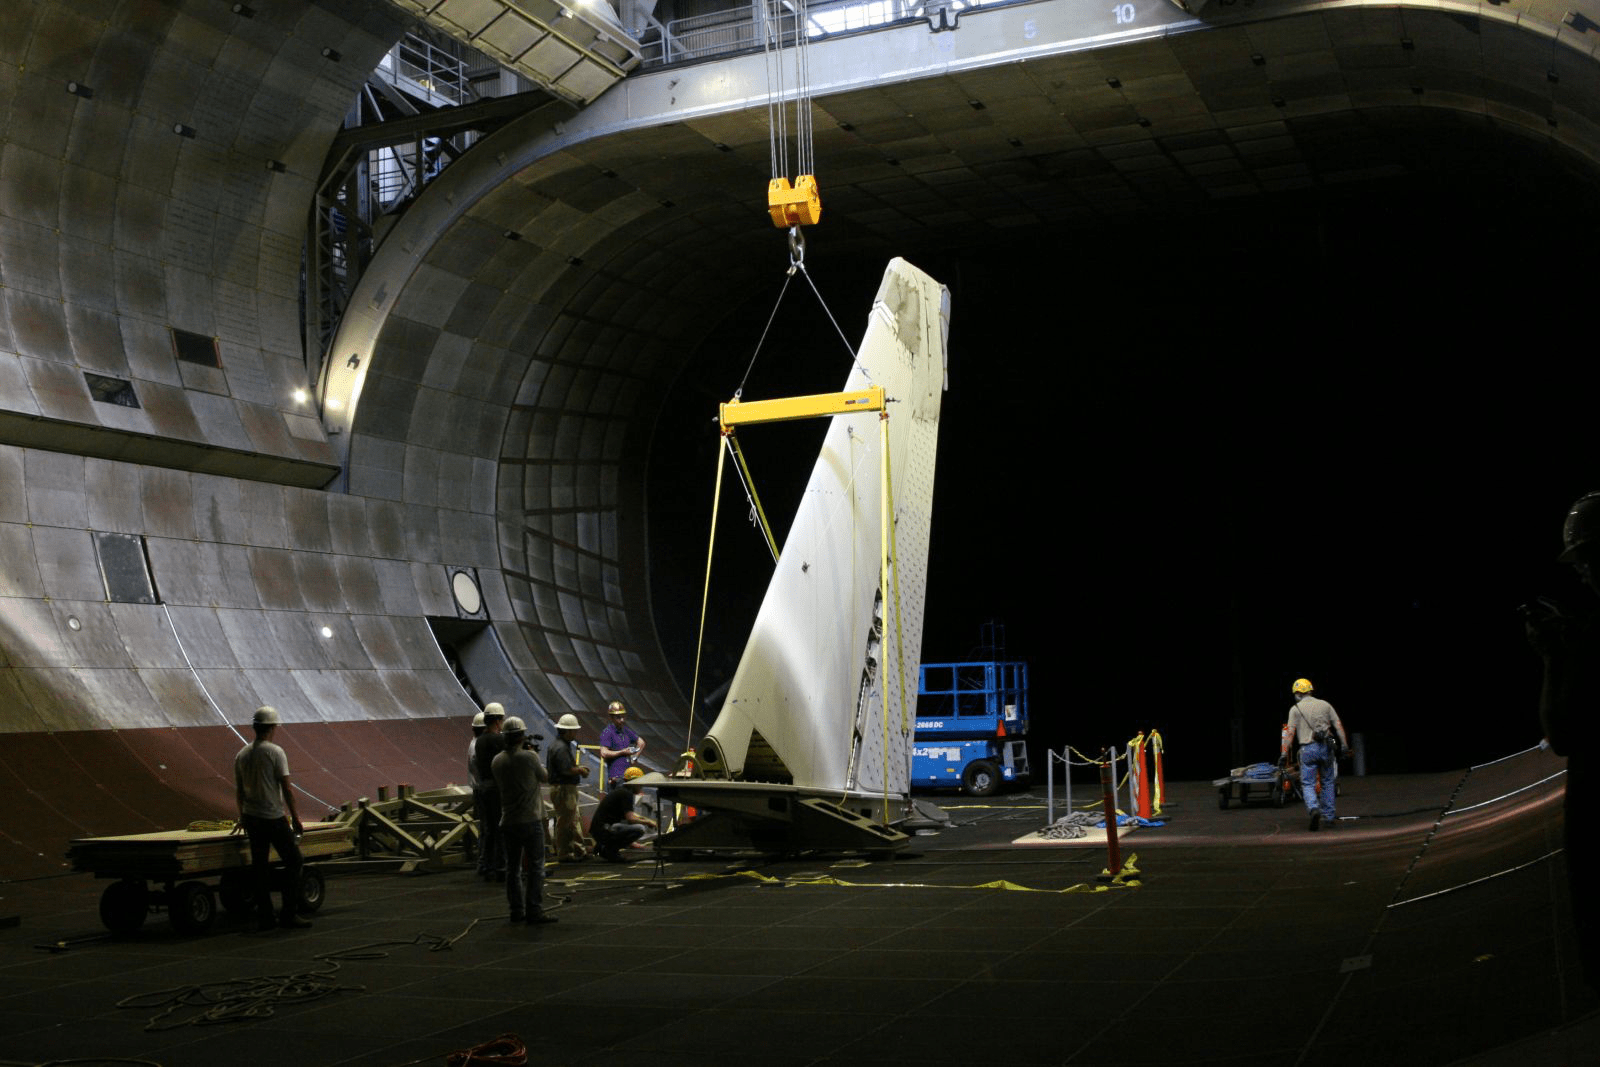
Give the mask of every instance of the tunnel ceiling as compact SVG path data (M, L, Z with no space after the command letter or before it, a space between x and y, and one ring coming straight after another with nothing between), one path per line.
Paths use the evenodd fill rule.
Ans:
M594 707L619 690L651 724L677 720L682 699L664 673L650 614L650 542L642 478L662 400L689 358L737 305L774 288L785 264L761 200L770 162L765 109L696 117L587 138L517 131L484 144L515 172L450 194L470 206L427 247L420 267L385 316L351 449L351 490L428 501L443 492L462 455L495 457L498 546L515 624L501 623L536 697L553 712ZM1396 180L1460 181L1463 169L1509 184L1544 170L1592 175L1593 109L1600 96L1593 62L1498 20L1427 10L1354 6L889 84L818 93L815 146L825 214L812 243L831 257L873 258L1036 244L1060 235L1164 218L1193 218L1241 202L1356 195L1381 198ZM850 332L865 309L844 309ZM648 77L695 77L691 67Z

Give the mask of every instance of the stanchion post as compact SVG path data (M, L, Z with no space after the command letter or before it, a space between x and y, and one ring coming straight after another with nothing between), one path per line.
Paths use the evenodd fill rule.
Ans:
M1047 777L1047 825L1053 825L1055 821L1054 812L1054 771L1055 753L1050 749L1046 755Z
M1108 864L1107 873L1101 877L1108 880L1120 873L1122 867L1118 840L1115 795L1115 749L1102 749L1101 774L1103 803L1106 825L1108 852Z
M1069 815L1073 812L1072 799L1071 775L1070 746L1064 746L1061 756L1064 769L1064 778L1065 804L1066 810Z

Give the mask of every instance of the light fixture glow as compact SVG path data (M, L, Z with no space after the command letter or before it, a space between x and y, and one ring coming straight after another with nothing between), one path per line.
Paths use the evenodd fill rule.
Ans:
M321 627L319 632L323 638L331 638L333 634L332 628L326 626Z

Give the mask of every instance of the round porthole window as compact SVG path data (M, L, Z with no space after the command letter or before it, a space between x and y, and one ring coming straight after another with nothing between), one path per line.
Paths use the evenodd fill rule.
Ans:
M459 608L464 615L478 615L482 608L481 593L476 582L470 574L464 571L457 571L452 578L452 590Z

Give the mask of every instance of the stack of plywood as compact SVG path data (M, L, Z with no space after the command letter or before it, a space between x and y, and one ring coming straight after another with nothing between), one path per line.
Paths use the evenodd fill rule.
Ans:
M101 877L140 878L160 881L211 874L251 865L248 839L242 832L181 830L130 835L73 839L67 854L75 870L91 872ZM352 828L344 823L305 823L300 848L306 861L348 853L354 849Z

